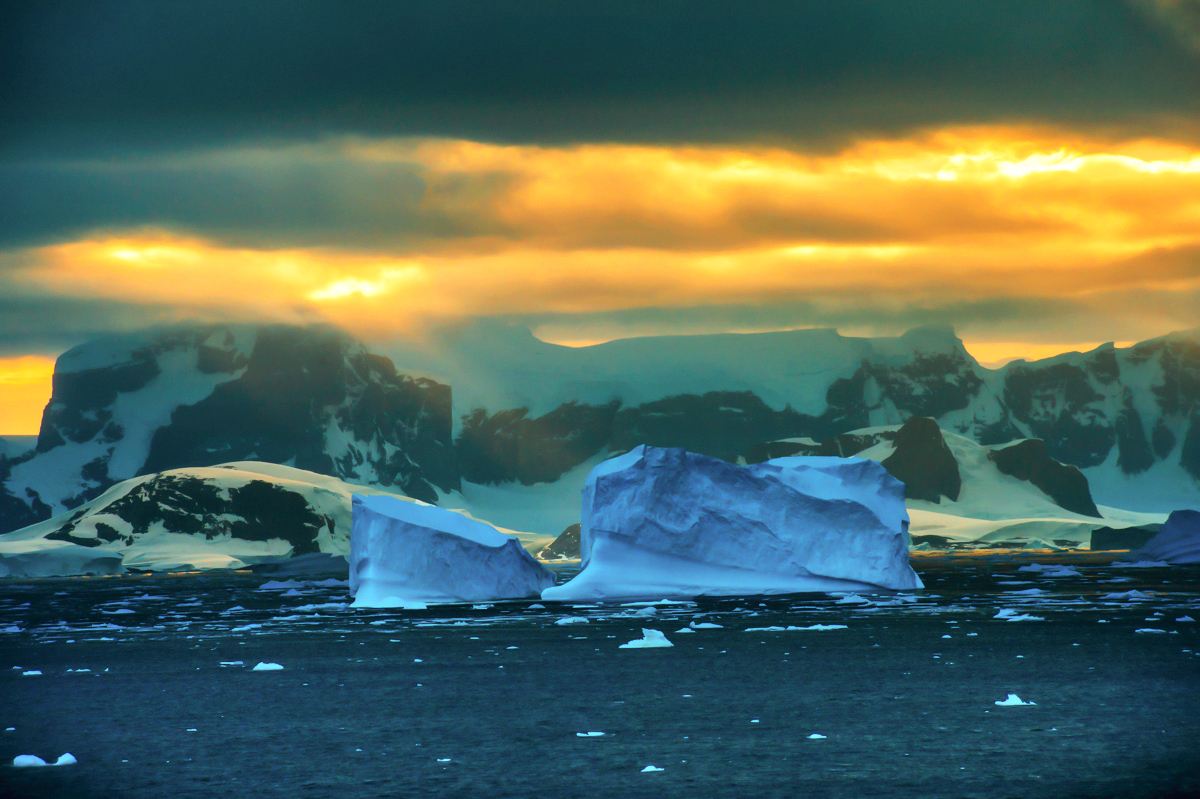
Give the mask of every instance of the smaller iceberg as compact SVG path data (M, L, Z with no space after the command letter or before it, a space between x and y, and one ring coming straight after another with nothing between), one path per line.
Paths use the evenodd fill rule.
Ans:
M358 607L422 608L428 603L470 603L493 600L535 597L554 583L553 574L534 559L515 538L459 512L387 496L353 496L350 562L350 592Z
M661 648L674 646L661 631L653 629L642 628L642 638L632 640L619 646L620 649Z
M1022 700L1017 694L1009 693L1004 700L997 700L993 703L997 706L1005 707L1024 706L1036 706L1036 702Z

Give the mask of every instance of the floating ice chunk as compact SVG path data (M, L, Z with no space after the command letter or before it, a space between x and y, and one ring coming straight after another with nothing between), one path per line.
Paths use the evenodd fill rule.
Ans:
M252 671L257 672L275 671L284 670L284 666L280 664L271 662L258 662L252 669Z
M575 733L576 737L585 738L601 737L606 735L606 733L602 731L587 731L585 732L579 732Z
M472 607L473 610L486 610L490 609L494 607L494 605L489 603L484 603L482 604L473 604Z
M1082 576L1078 570L1070 566L1059 564L1047 564L1034 563L1021 566L1017 570L1018 572L1035 573L1039 573L1044 577L1056 578L1065 577L1078 577Z
M350 565L350 589L356 607L397 607L403 602L440 603L466 603L534 597L554 583L554 575L531 556L514 537L459 512L393 497L357 495L353 496Z
M997 700L993 703L997 706L1005 707L1024 706L1034 706L1038 703L1031 701L1023 701L1018 695L1010 692L1004 700Z
M16 624L11 624L0 628L0 633L4 633L13 634L20 633L24 630Z
M709 622L699 622L691 621L688 626L694 630L707 629L723 629L723 625Z
M675 632L678 634L695 634L695 630L688 627L684 627L676 630Z
M818 624L820 623L807 626L779 626L757 627L746 628L744 632L771 632L794 631L827 631L844 629L848 629L847 625L837 624Z
M1194 623L1195 619L1189 615L1183 615L1185 616L1177 617L1175 620L1176 623Z
M22 676L29 677L42 676L43 672L40 670L33 669L31 670L26 670L22 671Z
M993 618L1013 622L1045 621L1044 617L1020 613L1013 609L1009 608L1002 608L995 614Z
M650 773L666 771L664 770L666 769L657 767L651 764L644 767L641 771L641 773Z
M448 763L452 761L452 759L450 758L438 758L436 759L438 763Z
M1124 592L1116 592L1105 594L1100 598L1104 600L1121 601L1137 601L1153 599L1154 597L1153 593L1143 592L1135 589Z
M242 632L263 628L263 623L249 623L247 624L238 626L231 628L230 632Z
M546 606L540 603L533 603L527 606L527 610L538 610L545 609Z
M13 758L12 765L17 768L34 767L57 767L73 765L77 764L77 759L70 753L64 753L58 757L56 761L52 764L48 764L44 759L34 755L19 755Z
M1008 590L1004 592L1006 595L1013 596L1040 596L1048 593L1044 589L1036 588L1028 588L1030 589L1016 590Z
M666 638L665 634L658 630L652 629L642 628L642 639L635 639L619 646L620 649L658 648L668 647L672 647L673 643Z
M554 621L556 625L561 625L584 624L589 623L588 618L581 616L567 616Z
M593 468L584 487L581 541L582 569L570 582L545 589L542 598L558 600L716 595L755 595L798 592L920 588L921 582L909 564L904 487L876 462L863 459L795 457L742 466L680 449L640 446Z
M807 740L823 740L827 739L827 736L815 732L807 736Z
M244 666L244 661L240 660L236 660L232 661L220 661L219 665L223 667L227 667Z
M15 756L12 761L12 766L17 768L32 767L44 767L48 765L45 760L35 755L24 754Z
M1157 628L1138 628L1133 632L1140 634L1166 634L1166 630Z

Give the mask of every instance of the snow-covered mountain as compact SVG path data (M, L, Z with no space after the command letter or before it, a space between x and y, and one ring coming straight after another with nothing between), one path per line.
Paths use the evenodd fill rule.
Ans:
M640 443L676 446L733 460L765 442L790 437L828 438L858 428L899 424L914 416L934 417L940 426L988 446L1026 438L1042 439L1051 458L1082 468L1101 503L1158 512L1200 503L1200 329L1161 337L1121 349L1110 345L1033 362L1018 361L996 370L982 367L948 328L921 328L894 338L850 338L829 330L635 338L575 349L539 341L526 328L480 323L442 333L419 346L394 347L390 354L403 372L426 375L452 385L458 461L463 479L477 483L535 483L552 480L601 452L626 450Z
M768 443L788 439L829 441L853 431L901 424L911 417L931 417L945 430L989 447L1029 438L1042 439L1048 457L1083 470L1097 504L1159 513L1200 504L1200 331L1175 334L1125 348L1108 347L992 370L979 366L949 329L923 328L892 338L850 338L829 330L639 338L580 348L549 345L522 328L482 322L389 350L390 361L349 336L326 327L208 325L178 327L96 340L61 355L35 450L0 458L0 531L15 529L79 506L121 480L170 469L251 460L280 463L470 511L506 527L556 535L579 518L576 491L592 465L639 444L678 447L731 460L750 459ZM1021 462L1030 443L1008 457Z
M450 387L397 374L390 361L372 353L350 336L327 327L250 326L193 326L102 339L72 349L57 359L52 398L44 413L36 450L0 462L0 530L14 529L78 506L120 480L175 468L205 466L236 460L258 460L284 464L361 483L383 486L420 499L436 500L438 490L454 490L459 484L450 431Z
M916 416L900 426L884 426L852 431L820 443L805 438L772 442L756 452L758 459L793 454L858 456L878 461L905 485L914 543L934 546L965 543L1014 546L1088 546L1093 530L1105 526L1120 527L1161 522L1166 515L1139 513L1095 503L1086 478L1079 469L1052 459L1044 442L1034 438L987 447L958 434L940 429L932 419Z
M271 463L237 462L214 466L171 469L122 481L75 509L0 537L0 576L123 572L128 569L159 570L234 568L306 555L322 554L344 558L349 554L353 494L387 496L397 501L418 502L381 489L348 483L330 476ZM545 545L546 538L517 534L531 549Z
M913 543L939 549L949 545L1087 548L1094 530L1106 526L1119 528L1163 522L1165 514L1141 513L1095 504L1086 479L1079 469L1051 459L1043 442L1033 439L984 447L962 435L942 430L929 417L914 417L903 425L881 426L850 431L820 442L807 438L784 439L757 446L746 459L753 462L793 455L860 457L878 461L905 485ZM579 558L579 527L573 524L540 554L545 559ZM578 482L577 492L585 480L572 473L564 481Z

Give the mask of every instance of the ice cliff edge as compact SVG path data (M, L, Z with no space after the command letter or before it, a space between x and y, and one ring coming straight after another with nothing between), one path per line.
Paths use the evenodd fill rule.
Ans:
M908 562L908 518L903 485L876 462L859 458L789 457L743 466L680 449L642 446L600 464L590 473L582 494L581 572L570 582L543 590L544 599L557 600L715 595L745 595L819 591L921 588L922 583Z
M419 607L429 603L451 603L534 597L554 582L553 575L524 550L516 539L463 514L431 505L384 496L353 495L349 580L356 607Z

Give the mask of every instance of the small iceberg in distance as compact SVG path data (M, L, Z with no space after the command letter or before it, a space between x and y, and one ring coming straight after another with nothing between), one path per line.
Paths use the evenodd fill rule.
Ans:
M642 638L632 640L619 646L620 649L632 649L673 647L675 645L668 640L663 632L654 629L642 628Z
M995 700L994 705L1002 707L1029 706L1036 706L1036 702L1023 700L1016 694L1010 692L1004 700Z

